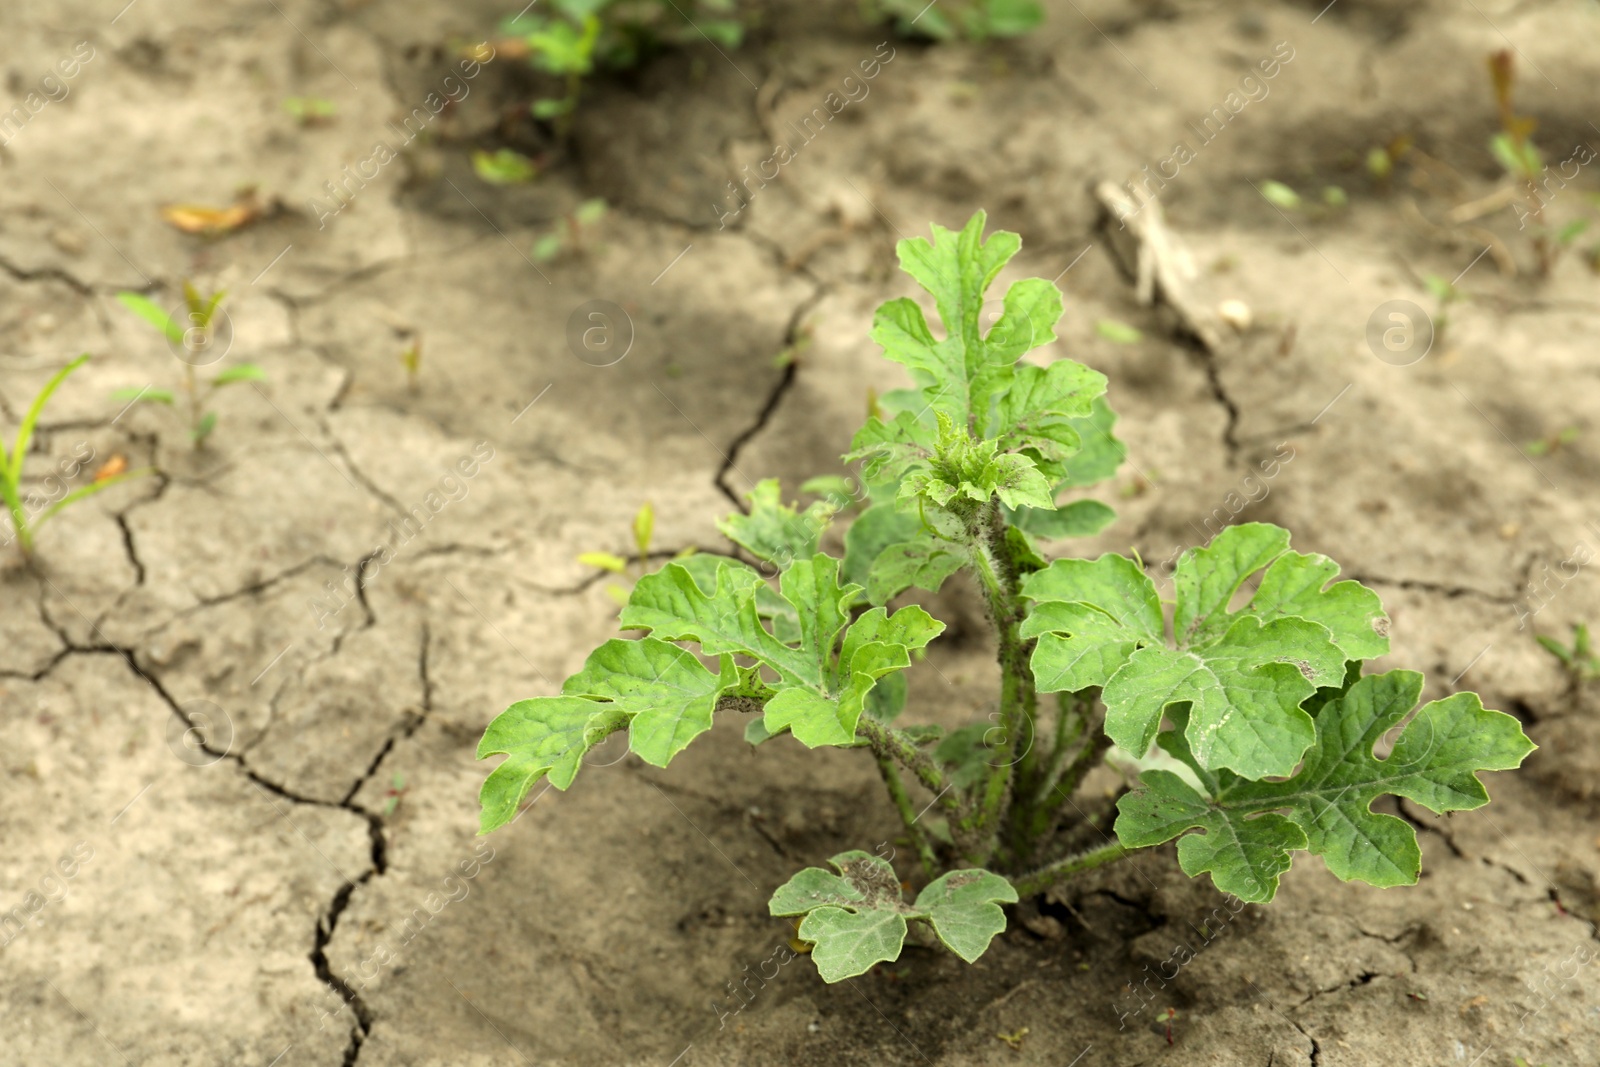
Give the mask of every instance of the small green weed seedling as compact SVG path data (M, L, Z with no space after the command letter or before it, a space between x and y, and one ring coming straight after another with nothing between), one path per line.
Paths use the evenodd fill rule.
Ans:
M1581 430L1575 426L1567 426L1543 438L1528 442L1524 446L1525 453L1533 458L1554 454L1575 443L1581 436Z
M1570 246L1587 227L1587 220L1580 219L1560 228L1553 228L1546 221L1543 181L1548 171L1541 152L1531 140L1538 123L1536 118L1517 115L1513 101L1515 74L1513 52L1501 49L1488 57L1488 67L1501 127L1491 138L1489 146L1491 153L1523 196L1527 210L1521 213L1522 223L1529 229L1541 276L1549 276L1561 251Z
M1435 307L1433 318L1434 343L1442 348L1450 321L1450 309L1456 303L1465 299L1465 293L1440 275L1429 273L1422 278L1425 286L1434 299Z
M45 499L35 494L24 495L22 480L24 460L39 419L50 397L66 378L90 359L85 353L56 373L36 396L20 423L10 450L0 440L0 489L11 520L12 537L25 561L32 561L36 534L46 522L67 507L114 485L153 472L149 467L110 475L73 490L65 491L56 499Z
M1385 794L1403 796L1436 812L1475 809L1489 800L1476 772L1517 767L1533 748L1516 720L1461 692L1418 708L1424 678L1404 669L1363 677L1362 662L1389 652L1389 624L1376 593L1346 579L1330 558L1291 550L1289 532L1260 522L1233 526L1178 558L1169 602L1136 558L1046 558L1045 542L1100 532L1115 516L1103 503L1073 495L1112 476L1122 460L1103 375L1069 359L1029 362L1022 356L1053 341L1064 298L1052 282L1036 277L1011 284L993 326L981 329L989 286L1021 246L1015 233L985 234L981 211L962 229L899 242L899 263L929 294L944 328L937 334L917 302L903 296L879 307L870 336L914 383L880 397L844 460L859 465L868 504L846 529L842 559L818 550L824 527L844 511L824 500L799 513L767 482L719 529L761 566L707 553L671 562L633 585L619 625L646 636L605 641L555 695L517 701L488 726L477 755L505 756L480 789L482 832L511 822L535 782L570 788L590 747L626 730L630 752L662 768L724 715L745 719L749 744L859 749L874 761L921 865L920 886L908 899L889 860L853 849L799 872L769 899L771 915L801 918L798 931L824 981L835 982L899 957L912 923L970 963L1007 926L1003 906L1175 837L1180 868L1250 903L1271 900L1296 851L1318 855L1338 877L1384 887L1416 883L1421 857L1413 827L1370 806ZM917 604L888 607L911 588L935 592L959 572L984 599L1000 666L996 713L955 729L895 724L910 701L906 672L946 627ZM1102 801L1073 794L1113 747L1146 770L1115 806L1114 839L1072 852L1109 812ZM1403 724L1388 756L1375 755L1380 739Z
M1320 201L1308 201L1291 187L1281 182L1269 179L1261 182L1258 189L1263 198L1276 207L1286 211L1301 212L1312 218L1325 218L1342 211L1349 206L1348 195L1342 187L1334 185L1324 186Z
M661 49L708 40L722 48L735 48L743 41L749 15L741 15L737 0L551 0L548 5L522 14L502 24L502 31L509 39L500 46L510 54L525 56L533 68L561 80L563 95L536 99L530 108L535 118L551 122L557 135L564 138L570 131L586 79L599 70L627 70Z
M636 554L632 560L604 551L582 552L577 558L579 563L631 580L630 575L642 575L648 571L655 520L654 506L647 501L635 515L631 525L631 534ZM620 604L626 604L629 596L629 587L617 582L609 582L606 587L608 593ZM679 553L675 558L682 560L693 556L697 550L692 547Z
M212 360L205 352L215 341L216 315L226 293L218 291L205 298L187 280L183 286L189 324L186 328L175 321L160 306L141 294L125 291L118 294L118 301L163 334L173 346L184 366L183 391L191 442L195 449L201 449L215 428L217 415L204 407L212 394L228 385L248 381L265 381L266 375L262 368L254 363L241 363L223 369L203 383L198 380L196 366ZM157 403L176 408L179 398L173 391L145 387L119 390L113 396L131 403Z
M1573 639L1571 646L1564 645L1556 639L1542 635L1536 637L1537 642L1562 663L1574 690L1591 681L1600 680L1600 657L1592 648L1588 625L1581 623L1572 625Z
M484 150L473 151L472 158L475 174L486 183L499 186L525 184L534 180L540 172L533 160L509 148L501 148L491 152Z
M1037 0L962 0L937 6L921 0L862 0L862 14L867 21L874 24L893 21L895 31L903 36L945 41L962 37L975 41L1022 36L1036 28L1044 19L1043 9Z
M599 226L609 211L605 199L596 198L582 201L573 212L564 214L553 230L537 238L531 251L532 257L537 261L546 262L567 254L581 254L593 247Z
M419 389L419 378L423 355L421 336L417 336L402 352L400 356L400 361L405 371L408 391L413 394L417 393Z
M331 124L337 113L337 106L333 101L321 98L309 97L291 97L283 101L283 109L302 126L311 126Z

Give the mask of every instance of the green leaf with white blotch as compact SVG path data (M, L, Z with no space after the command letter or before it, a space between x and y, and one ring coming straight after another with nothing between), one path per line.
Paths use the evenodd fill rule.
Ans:
M1179 860L1188 875L1210 872L1219 889L1256 903L1270 900L1295 848L1317 854L1337 877L1382 887L1415 884L1421 866L1414 828L1399 817L1372 812L1371 805L1383 795L1401 796L1438 813L1474 809L1489 802L1478 771L1514 769L1535 748L1513 717L1484 708L1476 694L1461 693L1424 705L1406 725L1387 758L1373 754L1381 738L1413 711L1423 689L1421 674L1394 671L1359 679L1315 709L1316 738L1298 773L1284 781L1250 781L1226 772L1207 773L1188 747L1183 711L1172 716L1179 729L1161 734L1162 747L1198 772L1205 794L1166 771L1147 771L1140 777L1145 789L1122 798L1115 828L1120 841L1131 848L1157 844L1196 828L1205 832L1179 839Z
M772 895L768 909L773 916L804 916L797 936L814 944L811 957L823 979L830 983L865 973L878 963L897 960L903 947L908 921L926 921L944 944L969 963L977 959L1006 924L999 903L1015 903L1016 890L1002 877L983 870L954 870L927 886L912 905L905 902L894 867L879 857L857 850L838 854L829 861L838 874L819 868L802 869Z
M782 572L776 595L751 568L725 561L717 568L715 588L708 592L678 563L638 581L620 618L623 628L644 629L665 640L696 640L707 654L737 653L753 657L779 677L764 700L763 732L751 738L757 742L787 729L806 746L855 744L855 730L868 697L880 678L910 666L911 651L922 648L945 627L919 608L905 607L891 616L879 607L850 622L850 610L859 601L861 586L838 583L838 561L821 554L795 562ZM774 620L770 631L762 619Z
M736 669L730 656L721 657L721 675L707 670L689 650L651 637L638 640L609 639L590 655L583 668L564 683L563 696L580 696L611 701L614 708L629 715L629 749L653 766L664 767L695 738L709 729L720 692L737 684Z
M959 570L965 561L957 546L924 533L916 539L886 546L872 564L867 585L867 598L870 603L883 604L913 586L936 593L947 578Z
M1041 693L1103 686L1107 734L1126 750L1141 756L1148 748L1168 707L1194 702L1188 736L1202 765L1257 777L1289 774L1314 736L1310 717L1298 706L1318 688L1340 685L1346 662L1387 652L1387 623L1376 595L1351 581L1327 585L1338 569L1327 558L1291 552L1287 532L1262 523L1228 527L1206 548L1186 551L1175 571L1177 646L1166 640L1154 584L1132 562L1110 555L1093 562L1063 559L1023 581L1024 593L1035 605L1022 627L1023 636L1039 638L1032 660ZM1248 580L1266 571L1250 603L1231 613L1228 606Z
M1116 519L1116 512L1108 506L1096 500L1079 500L1052 510L1024 508L1006 513L1008 521L1030 535L1051 539L1089 537L1098 533Z
M1193 705L1187 734L1200 762L1208 768L1225 767L1250 778L1290 774L1315 736L1313 721L1299 705L1320 687L1335 686L1343 679L1345 657L1331 641L1325 627L1299 619L1280 619L1264 626L1253 617L1240 618L1221 639L1200 649L1175 650L1162 646L1141 647L1106 683L1101 696L1107 707L1104 731L1117 744L1130 753L1143 754L1154 740L1166 707L1183 701Z
M478 746L477 759L498 755L509 757L490 773L480 790L480 833L487 833L513 820L518 806L535 783L548 775L552 785L564 790L570 786L588 749L627 724L627 713L610 704L582 697L540 697L514 703L491 722Z
M948 872L924 888L915 900L914 909L926 918L941 941L968 963L975 962L987 948L995 936L1004 931L1006 924L1000 903L1017 903L1018 893L1005 878L987 871L965 869Z
M811 558L816 552L820 536L830 523L835 510L823 501L815 502L802 512L782 503L778 479L767 479L758 483L748 495L751 506L749 514L735 513L718 522L718 529L732 541L745 548L758 558L786 566L791 560Z

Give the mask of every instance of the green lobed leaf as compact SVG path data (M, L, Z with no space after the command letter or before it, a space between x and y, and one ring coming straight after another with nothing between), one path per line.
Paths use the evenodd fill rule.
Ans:
M939 939L966 962L973 963L981 956L996 935L1004 931L1007 922L999 903L1017 903L1018 893L1005 878L985 870L955 870L947 873L925 887L918 896L914 906L916 911L926 916Z
M698 583L686 568L675 563L639 580L622 612L621 626L648 630L662 640L696 640L707 655L737 653L753 657L779 677L764 699L763 729L750 738L756 743L787 729L806 746L855 744L855 728L879 679L910 666L912 651L923 647L945 627L917 607L905 607L891 616L880 606L851 621L850 614L862 591L859 585L838 583L839 561L819 554L793 563L781 573L777 594L750 568L726 560L718 565L713 589ZM765 617L774 622L771 631L762 623Z
M974 962L1006 924L999 904L1017 902L1017 892L1003 877L983 870L954 870L926 886L913 905L905 902L897 875L886 860L859 850L838 854L829 861L838 874L817 867L801 870L773 894L768 907L773 916L804 916L798 936L814 945L811 956L824 980L831 983L864 973L878 963L897 959L903 947L908 920L926 921L944 944L967 962Z
M1255 781L1204 772L1187 746L1181 711L1173 716L1179 730L1161 734L1162 747L1199 772L1208 797L1167 771L1146 771L1140 778L1147 789L1121 798L1116 829L1119 840L1131 847L1156 844L1195 828L1205 833L1181 838L1178 857L1187 874L1210 872L1219 889L1252 901L1270 900L1295 848L1318 854L1337 877L1383 887L1416 883L1421 858L1414 829L1404 819L1371 811L1372 803L1385 794L1404 797L1437 813L1476 809L1489 801L1479 771L1514 769L1535 748L1513 717L1484 708L1476 693L1459 693L1423 706L1404 728L1388 757L1375 756L1377 742L1415 708L1424 682L1416 672L1394 671L1359 679L1315 709L1316 738L1298 773L1284 781Z
M1007 517L1012 524L1030 535L1051 539L1087 537L1095 535L1116 519L1116 511L1099 501L1084 499L1050 510L1026 508L1009 513Z
M1056 494L1068 488L1082 488L1097 484L1113 476L1125 458L1127 448L1112 434L1117 417L1103 396L1093 402L1089 416L1070 421L1080 437L1080 451L1058 464L1062 472L1060 481L1055 487Z
M867 584L867 598L870 603L883 604L912 586L936 593L947 578L959 570L966 560L956 546L924 533L916 539L886 546L873 562Z
M564 683L562 694L611 701L615 709L629 715L629 749L653 766L664 767L696 737L710 729L719 694L737 682L732 657L722 656L720 675L707 670L689 650L651 637L638 640L609 639L589 656L583 668Z
M1325 557L1291 552L1287 532L1264 523L1228 527L1206 548L1186 551L1176 570L1175 644L1165 638L1155 586L1134 563L1112 555L1093 562L1061 560L1024 580L1024 594L1036 605L1022 626L1022 636L1039 638L1032 660L1041 693L1103 686L1108 736L1125 749L1141 756L1149 747L1168 708L1192 702L1188 737L1203 767L1229 769L1252 778L1290 774L1314 736L1310 718L1299 706L1318 689L1339 685L1346 663L1387 652L1387 623L1376 595L1353 582L1330 583L1338 567ZM1252 578L1266 571L1250 602L1233 612L1229 605Z
M487 833L510 822L532 786L547 775L554 786L564 790L570 786L588 749L627 724L627 715L611 705L580 697L561 696L528 699L511 705L490 723L476 751L479 759L501 754L509 757L490 773L480 790L480 833Z
M766 479L757 484L748 495L751 506L749 514L735 513L718 522L718 529L732 541L745 548L758 558L786 566L791 560L811 558L816 553L820 537L831 521L834 509L824 501L815 502L802 512L782 503L778 479Z

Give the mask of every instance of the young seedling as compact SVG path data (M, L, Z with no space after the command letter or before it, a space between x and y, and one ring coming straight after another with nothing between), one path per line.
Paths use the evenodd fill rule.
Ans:
M1450 308L1456 303L1464 299L1466 294L1440 275L1429 273L1423 279L1425 286L1434 299L1435 307L1433 318L1434 343L1442 348L1447 330L1450 323Z
M532 250L534 260L545 262L566 254L583 254L592 247L599 224L606 216L608 208L605 200L597 198L584 201L572 212L564 214L554 230L537 238Z
M301 125L306 127L330 124L338 112L336 105L332 100L313 97L291 97L283 101L284 110Z
M481 150L472 152L472 160L475 173L483 181L489 184L500 186L523 184L533 181L538 175L538 168L534 161L519 153L507 148L501 148L492 152Z
M550 0L549 5L525 11L501 26L508 39L499 46L510 55L526 57L532 67L559 80L563 94L534 100L530 109L535 118L552 123L555 134L563 139L570 133L586 79L599 70L621 70L636 66L643 58L664 47L709 40L720 47L733 48L741 44L746 28L733 0Z
M218 416L205 406L213 393L229 385L247 381L265 381L265 371L255 363L241 363L223 369L204 382L198 379L195 368L213 360L206 351L216 342L217 313L226 293L219 291L204 297L186 280L183 285L188 323L186 328L173 320L160 306L141 294L125 291L118 294L118 301L163 334L171 344L183 365L182 399L187 415L189 437L194 448L200 450L215 428ZM181 398L173 391L144 387L118 390L113 396L130 403L157 403L176 408Z
M1591 646L1589 630L1586 624L1580 623L1572 625L1573 639L1571 646L1564 645L1555 639L1543 635L1535 637L1539 644L1559 660L1568 674L1572 688L1576 689L1589 682L1600 679L1600 659Z
M1582 434L1577 426L1567 426L1541 439L1529 442L1523 447L1526 454L1536 458L1556 453L1576 442Z
M878 23L893 20L896 32L904 36L946 41L961 37L975 41L1023 36L1042 23L1045 14L1037 0L958 0L938 6L919 0L863 0L862 12L869 22Z
M1545 221L1544 203L1539 184L1547 169L1540 151L1533 143L1532 136L1538 125L1537 118L1517 115L1513 100L1515 73L1513 54L1510 50L1500 50L1489 55L1488 67L1501 129L1491 137L1489 149L1523 197L1527 209L1519 214L1524 225L1531 226L1531 237L1541 274L1546 276L1551 272L1560 249L1574 240L1581 228L1562 241L1562 232L1551 233Z
M422 363L422 340L419 334L401 353L400 360L405 371L408 391L414 395L419 391L419 376Z
M50 397L66 378L89 360L90 355L84 354L71 362L52 377L34 399L19 425L9 452L0 440L0 488L11 522L11 537L25 562L33 562L36 533L49 520L67 507L114 485L153 472L150 468L128 471L125 463L119 472L109 465L89 484L66 492L55 500L46 500L36 494L25 495L22 480L24 460L39 419Z
M606 551L593 551L580 554L577 558L579 563L621 576L628 576L631 569L635 574L642 575L649 569L650 548L653 539L655 516L653 505L646 501L635 515L631 525L631 531L636 555L633 561ZM607 592L621 604L626 604L629 594L628 587L614 582L607 585ZM678 559L686 559L697 550L690 548L679 554Z
M991 329L980 328L989 286L1021 246L1014 233L985 234L981 211L962 229L899 242L899 263L930 295L944 327L937 335L917 302L902 296L879 307L871 335L914 384L880 397L848 454L873 500L846 529L842 559L818 548L834 510L786 507L770 482L721 531L763 567L705 553L672 562L636 582L619 617L620 628L646 636L605 641L556 694L516 702L488 726L477 755L506 757L480 789L482 832L508 824L537 781L569 789L588 749L625 730L632 754L661 768L722 717L744 718L748 743L850 748L873 758L922 868L909 896L890 858L850 849L798 873L769 899L771 915L796 918L822 979L833 983L899 957L912 923L970 963L1007 927L1002 905L1058 887L1085 872L1176 838L1179 867L1250 903L1270 901L1297 850L1320 856L1337 877L1383 886L1415 884L1421 856L1412 826L1371 808L1382 795L1401 795L1436 812L1475 809L1489 800L1476 772L1517 767L1533 748L1516 720L1461 692L1418 708L1423 676L1403 669L1363 677L1362 662L1389 653L1389 624L1376 593L1346 579L1328 557L1292 551L1288 531L1261 522L1233 526L1178 558L1167 603L1136 557L1046 558L1044 542L1096 533L1115 517L1103 503L1073 496L1113 475L1122 460L1103 375L1069 359L1023 361L1024 354L1054 341L1064 302L1053 282L1036 278L1014 282ZM906 672L946 627L917 604L888 608L911 588L936 592L957 573L985 601L1000 670L995 714L953 730L896 723L910 701ZM1064 843L1111 815L1103 800L1073 794L1115 745L1123 764L1166 753L1115 806L1114 838L1077 853ZM1378 742L1405 721L1389 756L1376 756Z
M1341 186L1330 185L1323 187L1320 202L1307 201L1291 187L1281 182L1269 179L1261 182L1258 188L1263 198L1273 205L1285 211L1301 212L1315 218L1319 218L1334 214L1348 207L1348 195Z

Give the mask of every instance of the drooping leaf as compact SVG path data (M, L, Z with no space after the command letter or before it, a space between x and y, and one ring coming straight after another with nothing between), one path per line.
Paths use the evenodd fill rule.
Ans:
M1219 889L1250 901L1269 901L1294 849L1305 849L1320 857L1336 876L1382 887L1415 884L1421 863L1415 831L1405 820L1370 810L1381 795L1401 796L1438 813L1476 809L1489 801L1477 771L1515 769L1534 748L1513 717L1484 708L1476 694L1461 693L1424 705L1406 725L1387 758L1374 755L1379 740L1414 709L1422 690L1422 676L1405 670L1359 678L1315 710L1316 737L1298 773L1284 781L1251 781L1225 772L1209 773L1188 748L1183 710L1172 715L1179 729L1160 735L1162 747L1195 770L1207 793L1201 793L1170 771L1147 771L1140 777L1147 789L1122 798L1116 828L1119 840L1131 847L1156 844L1195 828L1205 832L1180 839L1179 860L1188 875L1210 872Z
M166 310L141 294L129 291L117 293L117 300L130 310L158 330L174 344L182 345L184 341L184 329L170 317Z
M636 641L617 639L606 641L588 657L583 668L564 683L562 690L564 696L580 696L611 701L615 709L629 715L629 749L653 766L664 767L696 737L710 729L718 696L736 682L732 657L723 656L721 676L706 669L689 650L651 637Z
M1098 533L1116 519L1116 511L1099 501L1084 499L1050 510L1027 508L1017 510L1007 515L1008 520L1018 528L1031 535L1051 539L1089 537Z
M582 697L531 698L511 705L490 723L477 749L478 759L500 754L509 757L490 773L480 790L480 833L487 833L513 820L516 810L534 784L548 775L552 785L563 790L570 786L588 749L627 724L627 714L608 704Z
M926 916L940 940L966 962L971 963L981 956L996 935L1004 931L1006 923L1000 903L1017 903L1018 893L1004 877L982 870L955 870L947 873L925 887L918 896L914 906L916 911Z
M883 604L907 589L914 587L937 592L945 580L964 564L965 558L956 545L938 540L926 533L916 539L886 546L873 563L867 583L867 596L870 603Z
M264 381L267 377L266 373L259 365L248 363L231 366L221 371L210 381L213 388L244 381Z

